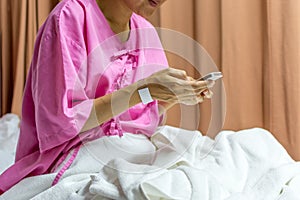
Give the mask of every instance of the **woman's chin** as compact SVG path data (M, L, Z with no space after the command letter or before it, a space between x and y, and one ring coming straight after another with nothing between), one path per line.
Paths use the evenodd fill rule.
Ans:
M145 18L147 18L151 17L154 13L156 9L148 9L146 10L142 11L144 12L134 12L137 14Z

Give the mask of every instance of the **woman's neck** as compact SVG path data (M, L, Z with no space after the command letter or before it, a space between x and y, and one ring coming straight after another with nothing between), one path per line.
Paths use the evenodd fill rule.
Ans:
M122 0L96 0L99 7L103 13L109 24L114 33L118 34L125 31L130 31L130 23L129 25L131 14L132 16L132 11L125 5L124 4Z

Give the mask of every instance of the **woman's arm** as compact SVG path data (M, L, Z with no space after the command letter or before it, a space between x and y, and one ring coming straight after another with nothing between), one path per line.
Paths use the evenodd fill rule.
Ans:
M152 98L159 101L159 113L162 114L171 107L177 103L182 103L190 105L193 105L203 101L203 97L201 93L213 85L205 81L197 81L188 76L184 71L171 68L157 72L145 79L139 81L112 93L98 98L94 100L94 105L89 117L80 133L98 126L125 111L131 107L141 102L138 92L138 89L148 87L150 91Z
M93 104L94 104L89 117L81 131L82 132L86 131L100 125L105 122L125 111L131 107L139 103L141 103L141 100L137 91L140 86L140 82L137 82L133 84L116 91L112 93L98 98L94 100Z

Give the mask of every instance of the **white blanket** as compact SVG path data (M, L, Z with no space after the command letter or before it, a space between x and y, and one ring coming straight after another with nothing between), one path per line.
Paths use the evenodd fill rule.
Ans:
M15 148L16 150L17 141L19 133L19 121L20 121L18 116L14 114L7 114L0 118L0 174L9 166L13 164L14 162Z
M300 185L300 164L292 160L285 150L268 131L257 128L237 132L229 131L221 131L214 141L202 135L197 131L189 131L167 126L159 128L150 141L146 137L139 135L125 134L124 138L112 137L102 138L89 143L82 147L77 158L58 184L50 187L56 173L27 178L2 195L0 199L12 200L17 199L97 199L171 199L220 200L224 199L233 200L287 199L286 200L300 199L300 193L298 189Z

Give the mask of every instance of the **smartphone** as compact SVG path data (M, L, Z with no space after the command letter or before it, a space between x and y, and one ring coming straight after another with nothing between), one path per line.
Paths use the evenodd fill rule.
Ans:
M198 81L211 80L215 81L223 77L222 73L220 72L212 72L198 79Z

